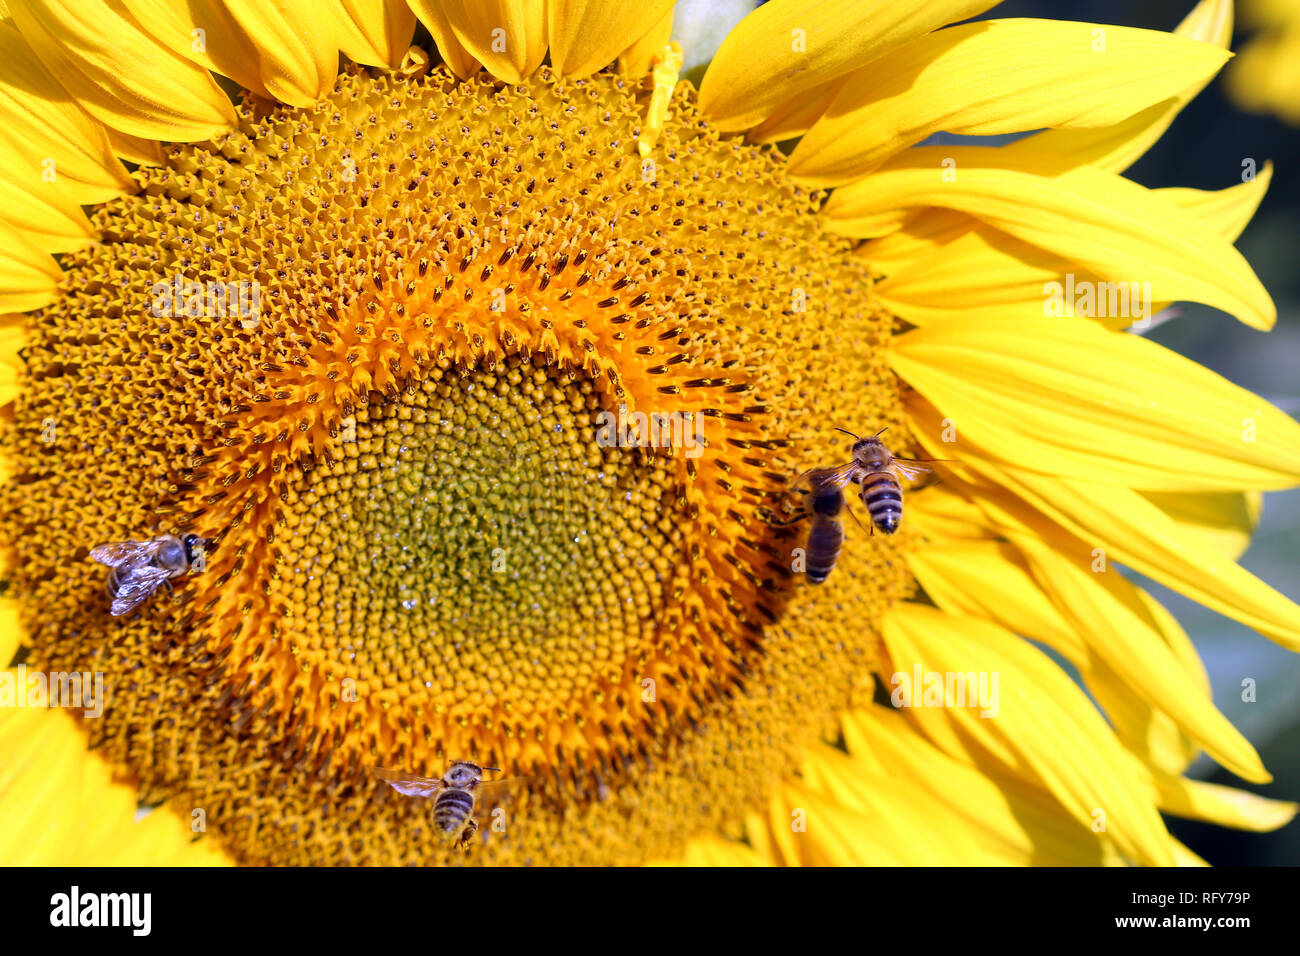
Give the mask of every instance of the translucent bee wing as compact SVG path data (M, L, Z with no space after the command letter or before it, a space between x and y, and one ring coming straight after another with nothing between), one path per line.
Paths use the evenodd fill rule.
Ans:
M911 482L916 482L928 476L936 473L936 469L925 463L909 460L894 458L891 464L896 471Z
M120 616L129 613L151 595L171 574L167 569L150 566L132 568L119 579L110 612L114 616Z
M445 786L442 779L427 778L403 772L381 768L375 768L374 773L376 777L388 783L393 789L405 795L426 798L435 796Z
M482 781L475 790L476 800L481 805L488 805L505 801L519 791L525 789L530 778L520 777L513 777L500 780Z
M857 462L851 461L840 466L829 468L816 468L806 471L797 478L791 486L792 490L796 489L813 475L817 476L817 480L824 486L831 485L842 488L853 480L858 470Z
M156 541L137 541L131 540L120 542L97 545L90 550L89 555L93 560L110 567L118 567L135 559L149 556L156 547Z

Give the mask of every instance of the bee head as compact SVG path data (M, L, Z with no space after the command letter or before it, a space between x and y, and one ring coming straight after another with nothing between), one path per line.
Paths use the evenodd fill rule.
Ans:
M478 765L470 761L458 760L453 763L443 778L450 785L458 787L471 787L477 784L481 778L482 770Z
M183 543L187 561L192 564L195 562L199 553L208 549L210 543L206 540L195 534L188 534L183 539Z

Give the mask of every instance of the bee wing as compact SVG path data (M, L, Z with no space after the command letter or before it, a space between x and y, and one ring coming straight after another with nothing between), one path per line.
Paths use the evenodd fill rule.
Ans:
M443 780L423 777L409 773L381 768L375 768L374 773L376 777L388 783L393 789L405 795L428 798L436 795L444 786Z
M89 555L93 560L110 567L117 567L127 563L137 558L149 556L156 545L154 541L138 541L130 540L121 542L97 545L90 550Z
M481 806L489 806L504 802L521 790L526 788L529 779L521 776L481 782L475 790L477 804Z
M792 490L797 488L814 474L823 485L828 484L842 488L852 481L857 471L857 464L853 460L840 466L829 468L816 468L808 470L799 476L791 486Z
M120 616L130 612L152 594L162 582L171 576L167 569L152 566L132 567L119 581L110 612L114 616Z
M906 478L915 488L924 487L941 481L945 470L942 464L948 460L936 459L902 459L895 457L891 462L891 466L901 477ZM939 463L939 467L934 466Z

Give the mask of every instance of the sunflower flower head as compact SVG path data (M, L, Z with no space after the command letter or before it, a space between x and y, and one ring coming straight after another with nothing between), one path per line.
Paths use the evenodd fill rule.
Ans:
M1273 304L1231 243L1259 202L1270 173L1221 193L1146 189L1119 176L1225 62L1231 5L1205 0L1174 34L1048 21L998 20L953 26L990 5L944 1L885 16L886 5L772 0L736 25L699 83L680 79L693 54L671 38L673 4L376 2L202 4L182 14L124 0L90 23L56 3L22 0L1 22L0 108L23 118L60 172L48 190L22 180L0 200L0 287L9 339L0 526L10 549L4 656L40 673L103 672L111 691L99 719L0 710L0 754L17 756L34 727L98 750L97 777L161 810L120 829L165 844L176 814L199 821L193 861L299 864L739 862L1190 862L1161 822L1160 810L1258 829L1280 825L1294 808L1196 784L1181 775L1200 749L1249 780L1268 779L1257 755L1211 704L1203 671L1178 623L1115 567L1133 567L1296 648L1295 607L1234 563L1251 525L1247 493L1297 481L1297 426L1255 397L1122 328L1177 299L1207 302L1267 328ZM947 459L943 483L907 492L907 518L896 536L854 526L826 585L809 585L796 476L849 455L840 428L889 434L893 453ZM511 795L483 808L469 855L443 839L424 804L386 789L376 766L437 777L460 758L503 769ZM110 615L93 544L197 534L202 556L128 615ZM970 674L983 708L927 705L926 688L898 675ZM1112 315L1073 289L1145 281L1135 314ZM1044 130L1004 147L921 145L939 131L981 134ZM1103 713L1025 637L1052 647L1077 670ZM22 774L0 770L0 808L28 805ZM1073 290L1057 315L1044 315L1045 282Z

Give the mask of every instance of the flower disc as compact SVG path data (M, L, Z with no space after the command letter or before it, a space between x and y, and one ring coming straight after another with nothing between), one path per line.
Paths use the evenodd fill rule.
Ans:
M817 223L820 196L790 184L780 152L720 138L696 113L690 88L680 87L649 157L636 150L651 86L607 73L566 81L546 71L513 87L481 76L458 84L445 70L409 79L351 68L316 106L299 110L245 101L238 130L208 145L169 147L164 166L139 168L140 194L105 204L94 216L105 242L67 257L64 296L37 317L26 354L29 383L7 435L18 478L5 512L27 557L17 580L36 660L52 668L104 671L110 703L91 740L138 778L143 796L204 810L207 829L244 863L412 863L459 859L430 828L427 804L391 792L371 774L376 765L439 777L451 759L469 758L521 779L502 813L481 811L478 862L630 862L675 853L693 833L720 827L736 835L771 783L789 774L877 661L878 618L913 587L889 540L854 528L831 582L810 590L790 568L804 531L765 520L799 469L846 459L837 425L863 432L902 422L897 385L884 360L893 318L873 305L863 260ZM196 533L212 541L202 566L125 618L110 618L89 546L168 532ZM609 439L608 422L642 414L663 425L654 445ZM237 311L213 289L252 285L259 307Z

